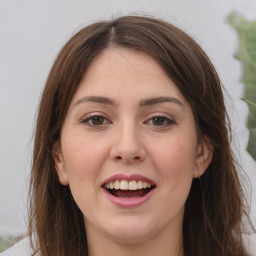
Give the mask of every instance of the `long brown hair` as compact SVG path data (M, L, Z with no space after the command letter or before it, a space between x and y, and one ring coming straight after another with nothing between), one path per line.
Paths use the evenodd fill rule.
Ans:
M209 255L236 256L246 255L242 239L242 215L246 214L244 204L244 194L238 176L237 167L230 146L230 126L223 98L221 82L212 64L204 52L195 41L178 28L164 21L148 17L130 16L124 16L114 20L95 23L84 28L74 35L65 45L58 55L48 76L39 107L34 146L33 163L31 177L29 227L35 253L39 251L41 256L87 255L86 232L82 214L74 201L68 186L62 186L59 182L55 169L52 155L54 143L59 140L62 125L72 98L89 65L105 49L111 46L125 47L139 50L151 56L165 71L173 81L191 105L197 125L200 134L208 138L214 147L213 160L201 179L193 180L191 190L185 206L185 211L183 227L183 243L185 256L205 256Z

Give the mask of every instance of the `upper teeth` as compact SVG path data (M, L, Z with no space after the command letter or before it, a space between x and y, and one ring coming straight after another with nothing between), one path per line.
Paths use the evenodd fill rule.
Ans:
M149 188L153 185L149 183L148 182L139 180L139 181L134 180L130 181L124 180L114 180L116 181L112 181L105 184L104 187L107 189L112 189L129 190L133 190Z

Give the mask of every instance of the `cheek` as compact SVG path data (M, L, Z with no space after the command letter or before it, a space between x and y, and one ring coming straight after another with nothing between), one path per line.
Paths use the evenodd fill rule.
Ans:
M83 141L80 137L73 138L68 139L64 140L62 144L64 160L64 168L68 176L68 180L72 195L78 206L84 214L89 210L85 208L85 205L91 205L91 198L94 198L98 188L100 187L100 181L98 180L99 174L101 170L102 164L106 156L106 147L100 147L97 143L93 143L89 140Z
M89 140L91 139L86 139L86 140L82 137L73 137L64 141L62 147L63 148L64 162L65 166L64 167L67 172L69 177L73 179L80 179L80 182L85 182L89 178L96 177L100 167L106 156L106 146L100 144Z
M196 158L196 140L190 137L186 137L176 137L169 139L164 140L162 143L154 143L154 147L152 147L151 151L151 155L155 162L163 172L167 175L179 176L184 174L193 172L195 166Z
M187 138L187 141L184 137L182 138L176 138L172 140L167 140L163 143L157 147L155 147L154 152L150 151L153 157L154 165L158 172L163 190L163 196L167 197L173 202L180 201L185 201L190 189L193 177L194 170L195 166L195 156L196 144L195 140Z

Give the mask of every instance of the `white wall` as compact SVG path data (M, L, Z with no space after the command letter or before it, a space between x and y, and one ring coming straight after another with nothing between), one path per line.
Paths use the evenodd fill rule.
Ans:
M225 21L226 17L232 10L236 10L249 19L256 19L256 0L250 0L150 0L98 0L92 1L78 0L74 1L64 0L46 0L42 1L26 0L0 0L0 235L7 234L16 234L26 231L26 197L30 164L30 159L32 144L31 140L33 129L35 114L40 94L50 67L61 46L73 33L83 26L96 20L122 14L131 13L141 14L146 13L168 20L191 34L206 51L215 65L225 86L229 90L233 103L229 103L231 116L237 137L236 150L239 154L245 168L254 184L254 200L256 191L256 165L245 151L248 136L248 132L245 126L247 107L240 99L244 87L239 81L241 74L240 64L232 57L238 45L235 32ZM256 206L254 201L252 216L256 217Z

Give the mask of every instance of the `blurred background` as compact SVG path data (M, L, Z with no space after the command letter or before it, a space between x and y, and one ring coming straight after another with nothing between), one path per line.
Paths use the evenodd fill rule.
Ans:
M98 20L128 14L150 15L167 20L184 30L198 42L206 52L215 66L225 87L230 95L227 104L234 131L234 137L233 146L237 157L251 180L252 190L247 184L248 199L251 204L251 215L256 225L256 161L246 152L249 134L246 124L249 110L247 104L241 99L244 95L244 85L241 81L242 75L242 63L233 57L239 47L238 37L236 31L227 21L227 17L234 11L248 20L256 20L256 0L250 0L152 0L96 0L92 1L82 0L46 0L42 1L26 0L0 0L0 236L17 236L26 233L27 203L27 193L33 142L33 130L39 98L50 68L61 46L77 31L84 26Z

